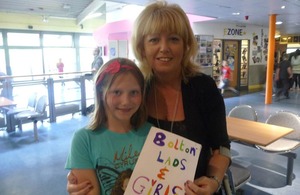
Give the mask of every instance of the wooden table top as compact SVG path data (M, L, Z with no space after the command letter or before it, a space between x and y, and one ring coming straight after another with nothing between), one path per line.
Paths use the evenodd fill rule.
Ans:
M0 107L14 106L17 104L15 102L9 99L4 97L0 97Z
M266 146L292 132L293 130L294 129L274 125L258 122L231 117L227 117L227 129L230 139L234 139L245 142L245 143Z

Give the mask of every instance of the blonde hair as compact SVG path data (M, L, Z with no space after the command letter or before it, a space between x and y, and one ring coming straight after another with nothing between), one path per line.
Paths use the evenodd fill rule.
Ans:
M154 34L163 32L167 32L174 33L178 35L183 39L184 49L184 54L182 62L182 77L184 81L187 81L187 78L194 76L200 72L200 65L195 63L195 58L197 54L198 47L196 39L189 22L188 18L185 13L179 5L175 4L169 4L164 1L158 1L147 6L140 14L136 20L134 26L132 34L132 45L135 56L139 62L140 67L147 81L150 80L153 75L150 64L148 64L147 59L143 55L145 49L144 46L144 37L150 34Z
M113 83L116 78L121 75L125 73L131 73L137 80L139 85L140 85L142 97L142 101L140 106L136 113L132 115L130 122L134 129L136 129L146 122L147 116L145 101L145 83L144 78L142 73L136 64L132 61L128 59L124 58L116 58L109 61L103 65L95 75L95 85L94 83L95 89L95 106L94 111L91 116L91 119L87 127L89 129L94 130L98 128L102 125L106 124L107 120L107 116L105 110L105 98L108 90ZM116 62L119 66L119 70L113 73L108 69L111 69L111 65Z

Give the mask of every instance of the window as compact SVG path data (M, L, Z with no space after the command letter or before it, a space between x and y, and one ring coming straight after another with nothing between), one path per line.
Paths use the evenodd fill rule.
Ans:
M57 73L58 71L56 65L59 59L60 58L61 58L63 63L64 63L64 72L76 72L76 66L75 49L71 48L45 48L44 51L44 58L45 72L48 73Z
M0 49L0 72L2 72L6 74L6 67L5 56L4 49Z
M91 71L91 65L94 59L93 52L94 50L97 46L96 42L93 36L84 35L80 35L82 36L79 36L79 43L80 51L79 49L80 63L80 71Z
M89 36L83 35L79 37L79 47L88 47L93 48L97 47L96 41L95 40L93 36Z
M94 49L92 48L80 48L79 54L80 56L80 71L91 71L91 66L94 59L93 53Z
M28 75L43 74L42 55L41 49L10 49L9 52L10 61L12 73L12 75ZM27 78L31 79L31 76ZM14 79L17 80L17 79L18 78Z
M72 35L67 35L51 34L45 34L43 37L43 46L47 47L48 46L56 46L67 47L71 47L73 46Z
M8 46L40 46L40 43L39 34L27 33L8 33L7 36Z
M3 46L3 37L1 31L0 34L0 46Z

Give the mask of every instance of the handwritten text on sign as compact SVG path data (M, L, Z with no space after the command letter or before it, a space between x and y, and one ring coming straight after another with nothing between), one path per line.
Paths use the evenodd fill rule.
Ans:
M151 129L130 180L125 192L125 195L141 194L154 195L171 195L175 194L179 195L184 194L184 183L188 180L193 180L197 164L201 149L201 145L185 138L169 132L153 127Z

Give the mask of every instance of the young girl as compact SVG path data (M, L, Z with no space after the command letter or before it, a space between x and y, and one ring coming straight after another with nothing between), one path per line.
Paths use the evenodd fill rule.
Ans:
M87 194L98 195L106 195L110 194L119 176L119 174L129 169L133 170L147 135L151 127L150 123L145 122L147 117L144 101L144 78L138 67L130 60L123 58L117 58L110 61L103 65L96 75L95 86L95 94L96 98L95 105L95 110L91 117L91 121L87 127L79 130L75 133L72 142L70 151L65 168L72 169L72 173L77 177L78 182L89 180L93 189Z

